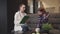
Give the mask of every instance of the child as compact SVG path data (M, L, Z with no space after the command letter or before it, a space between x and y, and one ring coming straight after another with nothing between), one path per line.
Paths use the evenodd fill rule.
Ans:
M45 11L44 8L39 8L37 13L39 17L38 16L39 22L38 21L37 26L35 30L36 32L40 32L40 30L42 26L42 24L48 22L48 16L49 16L48 12Z

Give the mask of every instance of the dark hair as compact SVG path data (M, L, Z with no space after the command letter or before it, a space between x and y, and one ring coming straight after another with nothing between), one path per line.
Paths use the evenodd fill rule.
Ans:
M20 8L22 5L26 5L22 3L20 4L19 5Z
M26 5L24 3L20 3L19 5L18 3L18 11L22 5Z

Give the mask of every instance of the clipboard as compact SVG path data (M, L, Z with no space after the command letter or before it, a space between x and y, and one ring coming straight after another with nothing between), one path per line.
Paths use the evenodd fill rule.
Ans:
M29 18L29 16L24 16L20 23L21 24L25 24L25 23Z

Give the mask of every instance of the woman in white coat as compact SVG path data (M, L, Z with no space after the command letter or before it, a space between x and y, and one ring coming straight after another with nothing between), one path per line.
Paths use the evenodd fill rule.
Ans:
M25 5L24 4L20 4L19 7L19 11L16 12L14 18L14 28L15 34L21 33L25 32L28 28L26 24L20 24L20 23L23 18L23 17L27 15L24 11L25 11Z

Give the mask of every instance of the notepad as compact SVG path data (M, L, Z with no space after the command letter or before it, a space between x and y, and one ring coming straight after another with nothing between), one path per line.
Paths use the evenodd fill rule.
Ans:
M25 23L29 18L29 16L24 16L20 23L21 24L25 24Z

